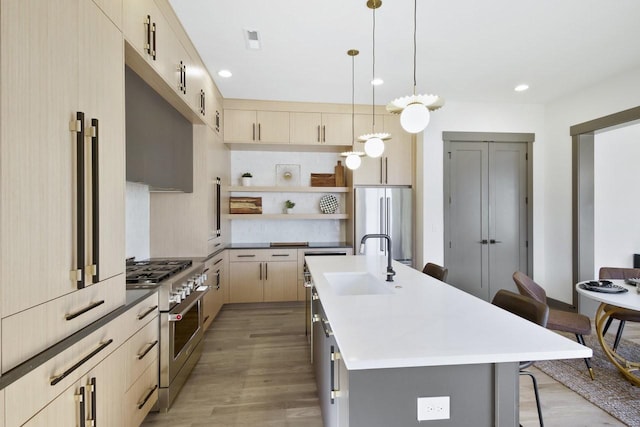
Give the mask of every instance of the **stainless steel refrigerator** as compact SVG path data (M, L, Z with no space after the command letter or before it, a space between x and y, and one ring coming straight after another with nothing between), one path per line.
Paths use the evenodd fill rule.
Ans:
M392 242L392 255L393 259L413 267L413 246L414 242L413 235L413 196L412 189L408 187L357 187L355 191L355 199L354 210L355 222L354 226L355 234L354 246L357 253L362 237L366 234L380 233L390 235ZM365 244L365 254L379 253L386 256L386 242L382 239L369 239Z

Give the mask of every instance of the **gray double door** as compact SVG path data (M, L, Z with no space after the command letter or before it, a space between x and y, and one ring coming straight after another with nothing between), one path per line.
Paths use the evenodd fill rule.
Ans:
M527 176L527 144L522 142L466 142L445 141L445 186L444 190L445 238L445 264L449 270L447 282L488 302L501 288L518 292L511 277L515 271L528 272Z

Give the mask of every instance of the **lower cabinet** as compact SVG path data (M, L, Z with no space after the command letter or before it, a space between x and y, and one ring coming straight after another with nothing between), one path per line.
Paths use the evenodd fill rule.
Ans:
M6 406L1 413L7 426L114 426L135 425L132 420L142 420L157 400L158 370L158 295L154 293L110 322L51 358L5 388L3 402ZM126 398L135 399L136 407L142 403L140 410L135 414L122 410L131 406ZM144 392L145 387L153 392Z
M285 249L281 250L269 249L243 250L231 250L229 256L229 286L230 290L229 297L230 303L255 302L297 301L297 251L293 249Z
M5 416L4 403L4 390L0 390L0 427L4 427L5 425L4 420Z
M315 311L317 315L314 320L313 327L313 361L318 393L324 427L349 426L348 386L349 376L340 354L339 348L331 330L329 322L324 313L321 305L318 300Z
M106 358L58 396L24 425L29 427L42 426L91 426L96 425L113 426L124 425L124 418L120 403L124 386L124 377L120 375L114 375L122 366L125 352L122 346Z
M204 328L207 330L219 312L222 306L225 302L226 285L228 281L225 266L228 255L226 251L224 251L205 262L205 271L207 278L206 284L210 287L209 291L203 298Z

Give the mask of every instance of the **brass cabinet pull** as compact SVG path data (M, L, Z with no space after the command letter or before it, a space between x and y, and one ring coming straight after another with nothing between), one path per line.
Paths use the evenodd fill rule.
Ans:
M141 360L158 344L158 340L156 340L152 343L150 343L150 345L142 352L137 355L138 360Z

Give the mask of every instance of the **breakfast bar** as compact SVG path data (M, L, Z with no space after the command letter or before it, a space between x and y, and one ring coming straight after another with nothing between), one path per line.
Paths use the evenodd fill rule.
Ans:
M314 318L312 340L314 364L325 425L358 426L420 425L423 420L434 426L462 426L518 425L518 365L520 361L582 358L592 356L591 350L400 263L392 262L396 274L392 282L386 282L387 259L378 256L306 258L313 284L312 314Z

